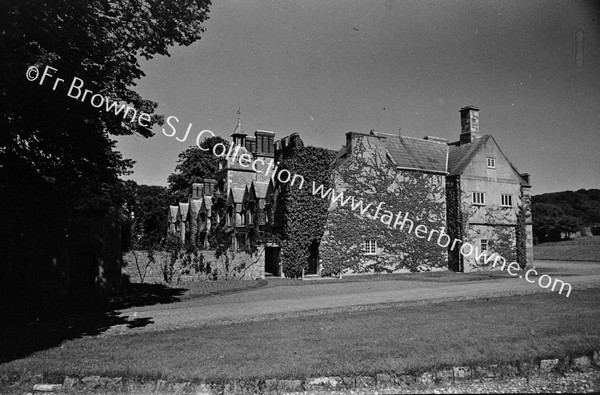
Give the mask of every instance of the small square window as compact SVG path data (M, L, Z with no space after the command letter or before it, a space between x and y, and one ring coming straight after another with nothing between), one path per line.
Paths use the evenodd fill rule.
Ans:
M501 197L501 206L506 207L511 207L513 206L512 201L512 195L508 194L502 194Z
M485 193L481 192L473 192L472 195L472 204L477 205L485 205Z
M487 251L488 247L488 240L486 239L481 239L480 244L481 248L481 252Z
M365 255L375 255L377 246L376 241L371 239L368 239L363 241L363 251Z
M487 168L494 169L496 168L496 160L497 159L488 157L487 160Z

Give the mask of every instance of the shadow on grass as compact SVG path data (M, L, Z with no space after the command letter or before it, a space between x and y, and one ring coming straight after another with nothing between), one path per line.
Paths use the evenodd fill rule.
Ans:
M153 323L152 318L133 318L119 315L118 310L139 306L172 303L179 301L186 290L181 288L171 288L158 284L128 284L120 295L103 300L92 301L74 300L59 305L51 302L44 302L44 299L24 298L12 303L2 303L3 307L0 311L0 363L25 357L34 352L56 347L66 340L99 335L113 326L126 325L130 328L144 327Z

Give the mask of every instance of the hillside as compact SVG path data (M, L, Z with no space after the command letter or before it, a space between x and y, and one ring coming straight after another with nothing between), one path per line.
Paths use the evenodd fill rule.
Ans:
M582 189L577 191L566 191L537 195L532 197L532 204L534 236L539 242L548 241L557 241L561 239L563 235L569 235L578 231L585 226L591 226L593 234L599 234L600 230L600 189L592 189L586 190Z

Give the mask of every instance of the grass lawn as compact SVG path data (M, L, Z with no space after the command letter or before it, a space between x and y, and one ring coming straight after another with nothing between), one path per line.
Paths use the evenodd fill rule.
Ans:
M194 380L201 379L209 380L259 378L295 378L309 376L340 375L426 369L446 365L505 362L520 358L543 357L582 352L600 348L600 316L598 312L600 289L579 290L569 298L558 297L552 293L429 304L423 304L364 311L340 312L324 315L299 317L122 336L86 338L64 341L61 345L0 365L0 373L39 374L60 378L67 374L158 378Z
M600 236L593 236L591 237L582 237L571 240L567 240L558 242L550 242L539 244L534 246L534 260L566 260L589 261L595 261L600 262Z

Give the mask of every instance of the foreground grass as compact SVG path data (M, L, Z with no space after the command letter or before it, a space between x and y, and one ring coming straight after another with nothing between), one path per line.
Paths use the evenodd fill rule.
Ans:
M424 304L365 311L340 312L324 315L262 321L161 332L99 338L85 338L67 341L58 347L34 353L30 356L0 365L0 373L44 374L51 378L66 375L98 375L196 380L210 380L256 378L285 378L328 375L350 375L407 370L417 370L447 365L504 362L522 358L544 357L584 352L592 348L600 348L600 316L598 312L600 289L580 290L569 298L562 298L550 293L455 302Z
M593 261L600 262L600 236L593 236L591 237L582 237L571 240L567 240L558 242L550 242L539 244L534 246L534 260L564 260L587 261Z

